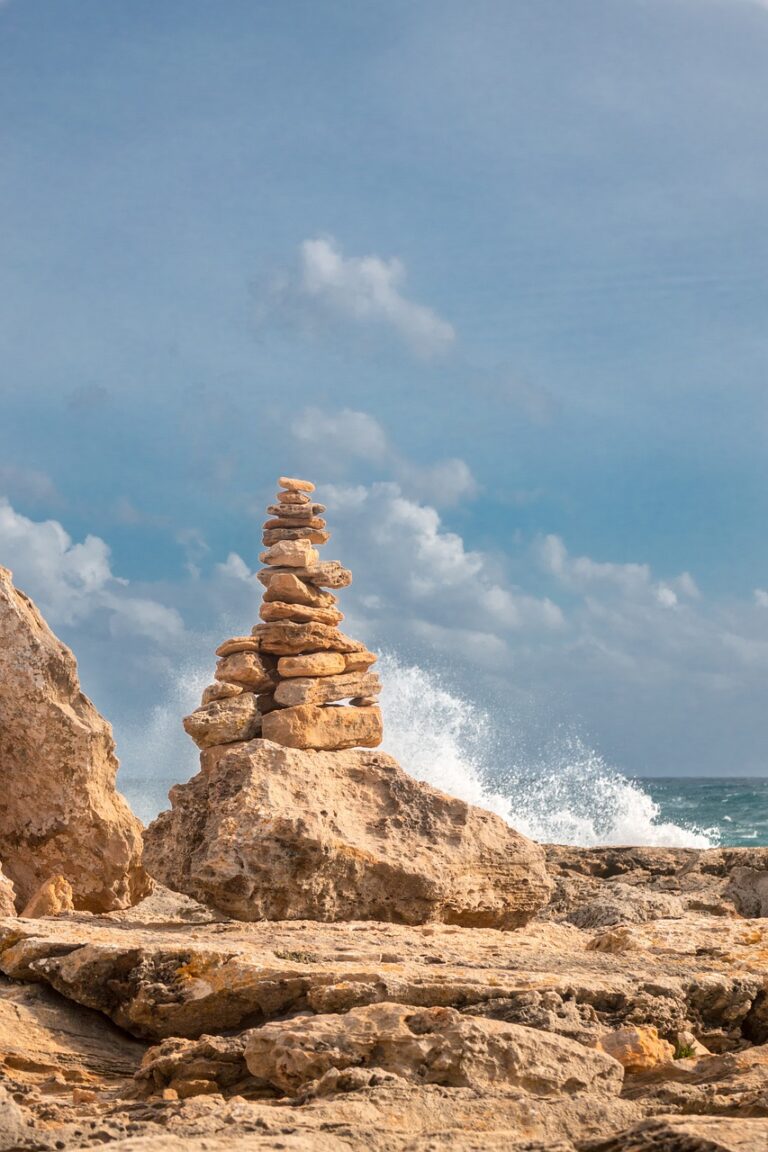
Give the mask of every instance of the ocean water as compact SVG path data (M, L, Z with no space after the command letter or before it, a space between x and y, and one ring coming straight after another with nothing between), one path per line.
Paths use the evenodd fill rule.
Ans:
M429 669L403 662L392 654L382 654L379 664L383 685L382 702L385 724L384 750L394 755L409 773L445 791L491 810L537 841L578 845L643 845L700 847L768 844L768 778L631 778L609 764L578 734L557 727L532 749L515 717L485 710ZM188 779L197 769L197 751L181 729L180 717L197 706L210 669L187 669L139 731L120 734L120 750L126 767L118 783L139 816L146 822L168 805L166 795L171 784Z

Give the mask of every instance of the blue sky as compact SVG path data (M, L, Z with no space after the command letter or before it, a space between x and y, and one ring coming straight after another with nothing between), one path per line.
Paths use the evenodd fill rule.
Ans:
M353 565L357 579L346 600L351 631L451 675L493 708L575 726L628 772L764 772L768 716L767 385L768 5L751 0L601 0L346 2L10 0L0 6L0 244L0 399L0 555L79 656L86 689L114 721L130 772L139 769L135 740L153 706L174 710L177 671L212 667L210 643L256 618L260 512L280 472L310 472L323 490L336 536L327 551Z

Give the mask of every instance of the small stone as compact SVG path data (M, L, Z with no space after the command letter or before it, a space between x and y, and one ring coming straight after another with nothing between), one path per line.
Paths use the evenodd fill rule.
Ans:
M179 1095L175 1088L166 1087L161 1090L160 1097L161 1099L167 1101L176 1101L179 1099Z
M310 493L315 491L315 486L312 482L295 478L285 477L281 476L278 481L278 486L289 491L296 492L306 492Z
M221 682L217 682L206 687L203 692L201 703L204 706L216 700L228 699L238 695L243 691L242 687L238 684Z
M186 731L200 748L204 749L219 745L254 739L261 730L261 714L258 709L255 696L251 693L244 692L234 698L216 701L197 710L183 719L183 725Z
M277 501L281 504L296 505L309 503L311 498L308 493L296 491L283 491L276 494Z
M99 1098L98 1093L92 1090L75 1087L72 1091L72 1098L73 1104L87 1104L97 1102Z
M255 652L242 651L223 657L218 661L215 675L217 680L238 684L255 692L262 692L270 689L275 685L274 663Z
M357 697L370 696L379 692L381 688L378 675L353 673L344 675L287 679L280 682L274 693L276 703L285 707L290 707L306 704L323 704Z
M173 1081L171 1086L175 1091L179 1099L186 1099L201 1095L219 1094L219 1089L218 1085L215 1081L200 1079L179 1079Z
M32 896L19 915L24 918L39 919L45 917L51 917L74 910L73 893L72 887L68 879L60 874L51 877L42 884Z
M273 517L282 517L290 519L297 517L316 516L320 515L326 511L326 507L318 502L304 505L280 504L267 506L266 512Z
M283 517L274 517L269 519L264 522L263 527L263 531L290 529L297 527L304 527L316 530L322 530L326 528L327 524L326 520L320 517L310 516L302 516L291 520Z
M376 747L382 742L383 730L380 710L376 707L366 708L353 708L330 706L304 705L279 709L264 717L262 738L292 748L323 750L339 750L357 747Z
M320 530L309 527L295 527L291 528L266 529L262 535L262 544L267 547L284 540L290 540L307 539L312 545L321 546L330 541L331 533L325 530Z
M350 653L362 650L363 644L346 636L333 627L318 623L301 624L289 621L256 624L252 631L259 642L261 651L281 656L328 650L344 653Z
M345 672L361 672L365 671L376 662L377 658L375 654L364 649L357 652L345 654Z
M260 555L261 562L270 565L309 568L319 563L319 554L308 541L301 540L279 542Z
M264 584L268 584L275 571L282 572L290 571L301 580L321 587L340 588L349 586L352 582L352 573L337 561L316 562L311 566L302 568L297 565L291 565L289 569L276 564L270 568L260 570L257 574L258 579Z
M317 622L330 625L338 625L344 618L343 613L335 607L314 607L298 604L271 601L262 604L259 613L262 620L269 622L283 620L289 620L297 622Z
M668 1063L674 1059L675 1051L673 1045L660 1038L656 1026L638 1026L619 1029L601 1037L594 1045L597 1049L613 1057L630 1073L642 1072L652 1068L659 1064Z
M279 676L283 678L304 677L335 676L345 671L345 656L340 653L327 651L295 656L282 657L278 660L277 671Z
M336 604L338 598L331 593L323 591L301 580L294 573L284 572L273 572L264 594L264 602L271 602L277 601L293 604L299 604L315 607L331 607Z
M238 652L249 651L253 652L258 650L252 636L245 636L241 637L234 637L222 643L216 650L215 654L219 657L224 657Z

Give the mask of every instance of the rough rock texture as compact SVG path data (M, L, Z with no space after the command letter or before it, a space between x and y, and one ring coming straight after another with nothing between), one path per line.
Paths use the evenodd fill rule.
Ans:
M255 695L249 692L243 692L233 697L217 700L199 708L183 720L184 729L201 749L253 739L261 730L262 718Z
M682 1118L674 1117L642 1123L606 1141L590 1142L584 1146L584 1152L768 1152L768 1126L765 1121L706 1118Z
M623 1083L622 1067L613 1059L575 1043L516 1025L464 1016L452 1008L418 1008L401 1004L383 1003L350 1010L347 1014L319 1015L309 1019L274 1022L251 1032L245 1046L245 1058L250 1074L292 1095L312 1082L349 1069L378 1069L410 1082L479 1089L504 1085L541 1097L563 1092L573 1095L589 1092L594 1099L619 1095Z
M318 623L299 623L285 621L254 625L253 636L258 642L260 651L281 656L328 650L339 652L343 654L362 651L365 647L362 643L346 636L334 627Z
M10 572L0 567L0 855L6 875L14 884L18 902L23 906L43 881L55 874L64 875L72 885L76 907L101 912L133 904L149 891L150 882L141 864L141 826L115 788L117 766L111 728L80 690L74 656L52 633L31 601L13 586Z
M326 703L364 696L377 696L381 689L381 682L375 673L343 673L345 674L316 677L293 677L279 684L274 694L276 702L286 708L304 704Z
M383 733L381 711L377 706L350 708L323 707L308 704L292 707L279 708L263 718L262 730L264 738L293 749L337 751L358 748L376 748L381 742Z
M416 923L429 921L506 928L525 924L546 900L549 890L542 851L495 816L407 777L390 756L362 751L323 754L289 749L263 739L210 756L202 773L172 791L172 811L160 815L145 833L147 866L158 880L241 919L370 919ZM284 710L264 717L264 724L285 714Z
M216 679L221 682L235 684L255 693L271 690L276 684L274 673L274 661L265 658L254 652L246 651L239 651L219 658L216 669Z
M51 878L40 886L23 909L21 916L28 918L38 918L48 916L55 916L65 912L74 910L73 892L70 883L65 877L58 875Z
M669 1042L660 1038L655 1026L638 1026L631 1028L618 1029L601 1037L596 1046L599 1050L608 1054L621 1064L627 1071L632 1073L643 1072L660 1064L666 1064L673 1060L675 1055L675 1046Z
M318 652L297 656L289 656L280 658L276 667L281 679L311 676L333 676L345 672L346 662L347 657L340 653L332 652Z
M12 916L15 912L15 891L12 883L5 875L0 864L0 916Z

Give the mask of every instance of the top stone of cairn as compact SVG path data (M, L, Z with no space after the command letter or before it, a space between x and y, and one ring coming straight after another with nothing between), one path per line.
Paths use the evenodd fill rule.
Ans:
M351 584L351 573L335 561L321 561L316 546L327 542L326 522L318 517L325 507L311 503L312 481L280 476L276 505L269 505L263 536L262 569L257 576L265 588L259 621L249 636L233 637L219 646L215 682L204 690L202 706L184 720L185 729L203 750L262 737L287 747L331 751L380 745L382 738L382 723L377 701L380 690L379 677L370 669L377 658L362 644L339 631L343 615L331 590Z

